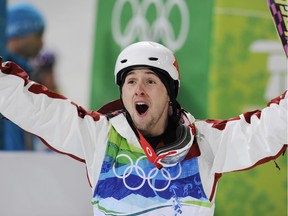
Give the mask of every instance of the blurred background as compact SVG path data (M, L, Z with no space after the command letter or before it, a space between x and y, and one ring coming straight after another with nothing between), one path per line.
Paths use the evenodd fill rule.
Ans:
M273 98L281 94L287 87L287 60L280 40L277 34L266 0L244 0L240 1L218 0L211 1L169 0L150 1L142 0L111 0L107 1L95 0L76 1L62 0L29 0L25 1L15 0L0 0L0 54L5 48L5 7L18 2L28 2L33 4L43 13L46 23L44 38L44 47L54 52L57 57L55 67L55 78L59 92L83 107L95 110L110 101L119 98L119 89L114 83L114 63L121 49L131 43L141 40L153 40L162 43L174 51L178 59L181 73L181 86L179 100L180 104L198 119L213 118L230 118L248 110L261 109ZM9 152L1 151L0 156L0 216L29 215L91 215L89 183L85 179L85 167L72 160L67 161L65 156L44 152ZM276 160L248 171L224 174L220 180L217 191L215 216L241 215L254 216L262 215L287 216L287 153ZM72 195L66 192L59 194L59 188L63 188L63 182L72 190L77 188ZM52 161L65 160L64 167L45 159L51 157ZM45 194L38 190L45 181ZM41 211L47 203L52 206L41 213ZM39 175L39 171L45 167L45 175ZM27 163L29 175L24 175ZM276 162L281 169L276 169ZM42 198L35 200L35 195ZM62 209L58 203L64 204ZM20 167L17 161L22 161ZM50 186L47 182L54 182ZM85 210L79 206L85 206Z

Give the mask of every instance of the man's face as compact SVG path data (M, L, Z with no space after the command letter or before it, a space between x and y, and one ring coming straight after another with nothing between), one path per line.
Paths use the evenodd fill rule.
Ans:
M20 51L18 51L21 55L28 59L31 58L35 57L39 52L41 49L43 45L43 40L42 33L33 33L20 37L21 42Z
M169 97L166 88L155 72L149 69L145 68L137 68L130 71L127 75L124 83L122 89L122 99L125 107L129 113L135 125L140 131L143 135L150 136L155 136L159 135L163 133L167 125L168 119L169 101Z

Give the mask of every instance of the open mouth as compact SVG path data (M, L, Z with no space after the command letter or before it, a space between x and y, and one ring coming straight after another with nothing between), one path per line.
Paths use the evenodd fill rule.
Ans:
M138 113L138 114L142 115L143 114L148 110L149 106L147 104L141 103L137 103L136 105L136 109Z

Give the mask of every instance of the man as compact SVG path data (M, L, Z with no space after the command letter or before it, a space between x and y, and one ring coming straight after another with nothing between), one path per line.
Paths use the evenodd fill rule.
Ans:
M7 41L7 52L4 57L5 60L10 60L17 63L20 66L30 75L32 68L33 67L29 64L29 60L37 55L41 49L43 45L43 35L45 27L45 23L44 18L40 11L33 6L29 4L25 3L19 3L12 6L8 8L7 13L7 27L6 31ZM24 132L21 128L9 121L3 121L4 135L4 150L29 150L33 149L32 142L32 136Z
M178 65L173 52L158 43L143 41L131 45L124 49L118 57L115 68L115 82L120 86L121 98L104 106L97 112L92 111L88 112L63 96L53 93L42 86L27 80L27 75L16 65L10 62L2 64L0 75L0 112L20 126L38 136L55 151L61 152L86 163L88 176L93 192L94 215L186 215L213 215L215 206L214 202L217 183L222 173L248 169L277 157L286 149L287 139L285 135L287 128L287 96L286 92L269 103L267 107L260 111L245 113L235 118L223 121L209 120L203 121L195 120L191 114L181 108L176 99L179 91L180 81Z
M29 4L25 3L20 3L12 5L8 8L7 13L7 26L6 30L7 42L7 51L6 58L11 59L14 61L19 61L19 64L23 62L23 65L19 65L30 72L31 69L28 63L28 60L34 57L38 54L41 49L43 45L43 35L45 28L45 21L43 16L39 10L33 6Z

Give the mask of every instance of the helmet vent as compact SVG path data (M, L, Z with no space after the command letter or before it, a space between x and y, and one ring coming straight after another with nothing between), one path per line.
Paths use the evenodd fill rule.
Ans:
M119 62L123 63L126 63L127 61L127 59L124 59Z
M156 57L149 57L148 59L152 61L157 61L159 59Z

